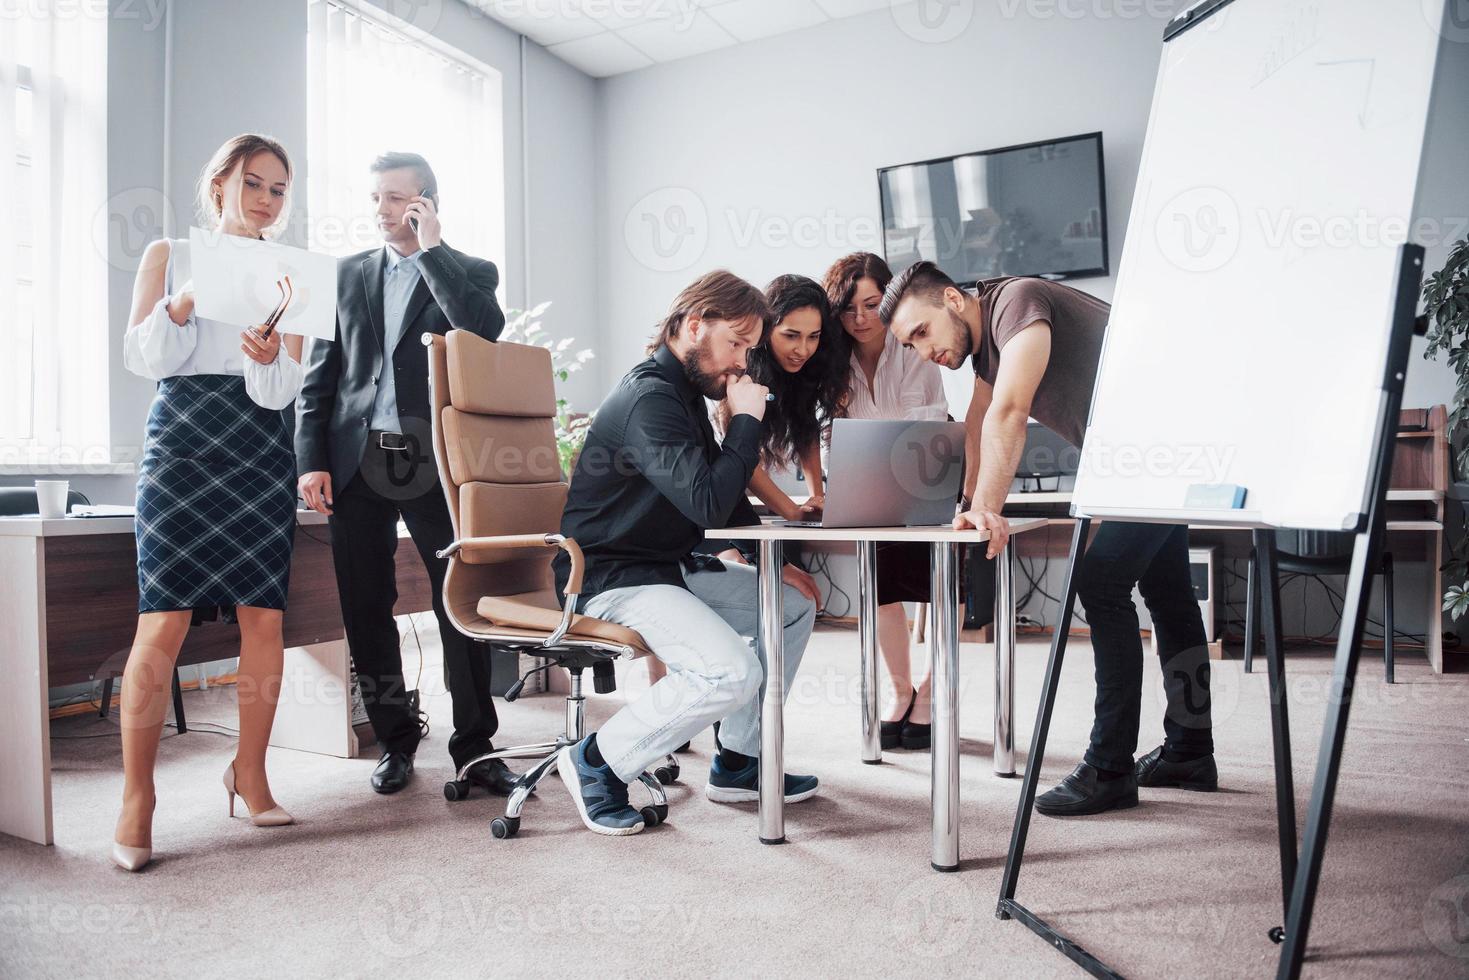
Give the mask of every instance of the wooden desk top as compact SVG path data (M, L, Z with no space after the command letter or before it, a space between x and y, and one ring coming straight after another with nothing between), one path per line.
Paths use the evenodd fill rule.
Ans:
M752 526L712 529L706 532L706 537L739 540L790 540L844 542L872 541L928 543L943 542L975 544L989 541L989 532L972 529L957 531L943 525L918 527L824 528L765 523L758 527ZM1048 524L1047 518L1011 518L1009 522L1012 536L1044 527Z

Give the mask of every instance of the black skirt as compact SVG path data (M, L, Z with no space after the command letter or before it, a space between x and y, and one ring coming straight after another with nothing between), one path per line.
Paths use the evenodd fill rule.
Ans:
M137 488L136 529L140 612L243 606L284 609L295 528L295 464L284 413L259 406L247 394L243 377L228 375L187 375L164 379L151 406Z
M876 547L876 571L878 604L883 605L900 602L929 602L931 597L930 574L930 546L922 543L894 542L877 542Z

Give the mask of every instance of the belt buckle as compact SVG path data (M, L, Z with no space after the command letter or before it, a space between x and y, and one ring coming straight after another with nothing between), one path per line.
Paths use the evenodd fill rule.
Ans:
M378 448L389 451L407 452L408 446L402 434L384 431L379 431L378 436Z

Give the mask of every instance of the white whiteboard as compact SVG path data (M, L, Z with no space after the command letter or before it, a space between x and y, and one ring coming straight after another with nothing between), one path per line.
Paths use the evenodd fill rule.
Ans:
M1244 510L1214 512L1219 521L1321 529L1353 527L1363 511L1386 358L1398 249L1410 230L1444 0L1235 0L1164 44L1103 356L1073 500L1076 513L1095 517L1197 518L1183 506L1190 484L1227 483L1247 488Z

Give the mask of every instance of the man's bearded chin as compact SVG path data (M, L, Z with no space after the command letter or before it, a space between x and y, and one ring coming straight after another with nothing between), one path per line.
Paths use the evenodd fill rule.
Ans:
M954 345L953 351L961 362L973 353L973 340L966 322L951 309L946 308L954 328L959 332L960 340L958 344Z
M705 371L703 365L703 356L708 350L708 345L702 340L687 352L682 361L686 375L692 386L706 398L713 400L723 400L727 393L728 380L724 374L713 375Z

